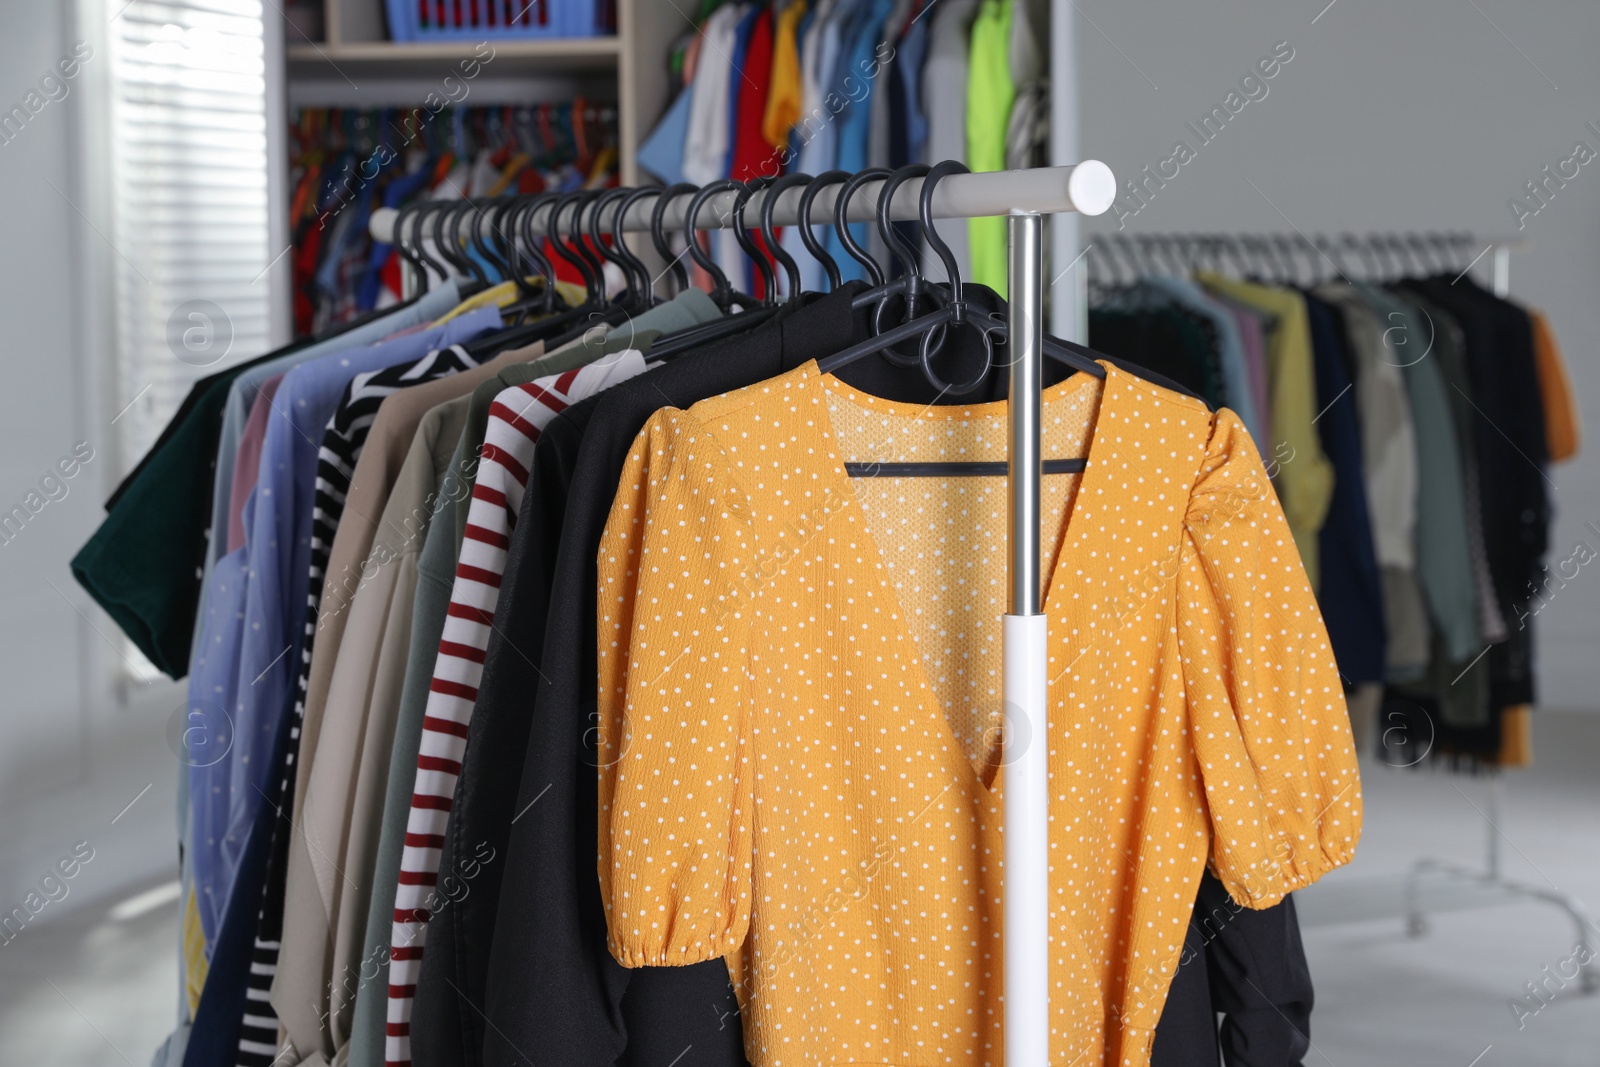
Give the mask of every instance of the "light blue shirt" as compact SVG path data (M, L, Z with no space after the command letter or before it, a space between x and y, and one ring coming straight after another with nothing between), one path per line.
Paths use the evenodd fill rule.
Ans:
M498 309L485 307L441 325L364 347L351 347L289 369L277 392L263 442L256 485L245 507L246 544L217 563L202 608L202 649L190 674L190 710L209 717L205 739L219 759L191 770L194 873L199 908L208 944L215 940L268 778L275 770L270 757L278 725L289 704L289 692L300 657L309 584L311 518L315 492L317 455L323 432L350 380L357 374L417 359L432 350L467 341L502 324ZM231 723L216 714L217 707L226 708Z
M668 185L684 182L683 169L688 122L694 94L694 86L692 80L682 90L639 148L637 158L639 165Z
M226 401L218 450L213 495L212 535L206 566L213 566L226 550L228 520L235 458L252 403L262 387L268 380L304 363L349 348L374 344L393 334L438 319L460 303L456 280L450 280L433 288L413 303L351 330L242 372L233 382Z
M833 110L843 98L836 88L834 78L839 54L841 23L850 9L850 3L841 2L828 13L821 26L808 30L804 45L817 48L816 83L823 95L819 101L806 100L804 104L814 109L802 115L796 127L795 137L803 141L799 151L797 171L815 176L834 168L837 155L838 120ZM803 291L826 291L826 276L821 264L805 249L797 227L785 228L781 243L797 262ZM813 212L814 229L825 242L829 233L828 218Z
M1140 280L1149 288L1211 322L1216 328L1220 349L1219 356L1227 404L1239 417L1256 442L1266 442L1265 428L1256 407L1243 347L1233 315L1211 298L1195 283L1189 279L1171 276L1147 276Z
M866 0L846 30L838 68L829 89L845 96L848 102L837 118L839 124L836 168L853 173L866 167L871 122L873 94L889 91L882 78L882 65L878 64L879 76L871 79L866 75L875 65L875 52L892 6L892 0ZM843 281L866 279L865 269L845 251L835 231L830 231L827 249L838 263ZM859 245L866 246L869 238L869 223L852 223L849 230Z

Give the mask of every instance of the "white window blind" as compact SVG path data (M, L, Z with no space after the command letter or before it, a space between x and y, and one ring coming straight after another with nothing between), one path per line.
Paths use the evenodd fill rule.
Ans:
M132 0L111 20L111 166L117 307L118 426L123 466L135 464L159 433L195 380L268 349L269 325L267 140L262 4L256 0ZM125 0L108 0L113 13Z

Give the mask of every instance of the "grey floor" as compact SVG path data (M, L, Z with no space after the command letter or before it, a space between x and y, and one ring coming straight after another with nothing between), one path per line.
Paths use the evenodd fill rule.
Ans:
M1574 934L1563 914L1543 904L1522 904L1438 915L1423 937L1409 938L1399 917L1343 922L1353 904L1391 891L1412 861L1424 854L1465 864L1481 863L1486 847L1486 784L1478 778L1370 766L1363 775L1368 819L1356 862L1301 895L1306 947L1318 990L1307 1067L1476 1067L1600 1065L1600 996L1583 996L1572 982L1539 1011L1519 1021L1507 1003L1572 954ZM174 950L177 907L171 904L116 922L107 907L87 909L30 929L0 949L0 1066L144 1067L171 1026L176 990ZM1545 714L1536 719L1537 766L1507 776L1500 830L1506 876L1567 892L1600 907L1600 717Z

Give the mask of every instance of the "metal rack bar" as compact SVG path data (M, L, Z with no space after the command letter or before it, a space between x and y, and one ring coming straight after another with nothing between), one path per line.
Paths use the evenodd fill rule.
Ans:
M1038 213L1077 212L1094 216L1108 209L1116 193L1114 175L1103 162L1089 160L1070 166L946 176L938 183L930 207L934 218L963 218L1000 216L1019 209ZM728 191L710 196L699 213L697 229L717 229L731 227L737 191ZM895 221L916 220L923 178L912 178L899 185L890 204L890 218ZM849 203L848 220L865 222L876 218L877 196L883 181L864 182ZM773 224L781 227L798 223L801 187L783 191L774 203ZM631 205L620 228L625 232L649 232L655 198ZM368 228L375 240L392 244L397 210L382 207L372 213ZM682 230L692 193L675 197L664 211L662 223L667 230ZM841 186L831 184L816 195L811 213L814 220L830 220ZM747 220L759 218L768 191L762 190L752 195L744 213ZM544 236L550 209L540 207L531 218L532 233ZM608 204L601 212L599 226L610 230L615 208Z

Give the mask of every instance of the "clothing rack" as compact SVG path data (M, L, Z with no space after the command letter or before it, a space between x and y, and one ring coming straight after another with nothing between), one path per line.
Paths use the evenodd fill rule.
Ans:
M974 174L952 174L938 182L930 201L934 218L1007 217L1010 297L1007 308L1008 343L1012 346L1008 398L1008 612L1003 618L1003 704L1002 764L1006 767L1003 816L1005 829L1004 1036L1006 1067L1043 1067L1048 1061L1048 864L1047 625L1041 602L1041 400L1044 323L1043 215L1064 211L1096 216L1109 208L1116 194L1115 178L1107 165L1093 160L1069 166ZM628 206L618 226L614 206L602 205L598 225L627 232L650 232L657 203L654 197ZM696 219L698 229L719 229L733 225L739 190L711 195ZM887 207L890 221L916 221L924 178L911 178L898 185ZM847 205L850 221L875 219L881 180L864 183ZM782 190L773 203L772 220L776 226L799 222L802 187ZM694 193L681 193L666 204L660 225L682 228ZM375 210L368 224L374 239L392 244L397 211ZM832 185L815 196L814 208L829 218L843 185ZM762 218L769 189L750 195L744 217ZM540 207L531 217L532 234L545 236L551 208Z
M1296 281L1307 281L1294 258L1299 255L1315 279L1350 275L1362 280L1380 280L1410 271L1474 269L1490 252L1491 289L1497 297L1508 296L1511 254L1529 247L1520 237L1481 238L1466 232L1449 233L1341 235L1337 238L1299 234L1113 234L1090 245L1089 270L1079 272L1081 305L1086 307L1089 274L1126 265L1167 272L1205 265ZM1570 893L1509 878L1502 872L1501 825L1504 807L1504 782L1498 770L1487 770L1486 855L1481 869L1426 856L1415 861L1403 876L1319 885L1297 894L1301 922L1307 926L1325 926L1387 918L1404 918L1406 935L1419 938L1428 931L1428 914L1542 901L1564 912L1573 925L1580 960L1579 989L1587 995L1600 991L1600 963L1594 959L1595 934L1600 931L1583 902Z
M1509 296L1510 253L1528 249L1527 239L1515 236L1483 238L1464 232L1344 233L1335 238L1302 234L1143 233L1131 235L1112 233L1089 243L1088 269L1078 273L1082 296L1095 269L1105 267L1107 255L1152 264L1169 272L1177 265L1191 270L1203 264L1219 268L1249 266L1280 274L1288 281L1302 280L1295 256L1303 257L1314 280L1351 275L1362 280L1381 280L1409 270L1472 269L1491 251L1491 291L1500 298ZM1351 271L1348 257L1356 257L1362 269ZM1403 268L1397 272L1386 269L1390 264Z

